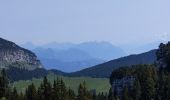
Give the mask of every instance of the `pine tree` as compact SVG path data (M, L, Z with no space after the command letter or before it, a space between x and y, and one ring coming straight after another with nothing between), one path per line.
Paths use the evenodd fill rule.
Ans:
M84 96L84 93L83 86L84 85L80 84L78 90L78 95L77 100L86 100Z
M59 94L58 90L57 86L58 88L56 80L54 80L53 85L52 96L52 100L58 100L59 99L58 92Z
M18 100L27 100L23 98L25 97L24 96L22 92L19 94Z
M26 96L28 100L36 100L37 98L37 92L35 87L33 83L31 85L30 84L26 90Z
M112 88L110 88L108 98L108 100L115 100L114 92Z
M38 89L37 96L37 100L45 100L44 97L44 87L42 83L41 83L39 88Z
M159 69L159 76L157 84L156 96L156 100L165 100L164 96L165 98L164 94L165 95L164 91L165 87L165 75L163 69L161 69L163 68Z
M143 87L142 86L143 90L143 96L142 94L143 99L148 100L154 99L155 98L156 88L155 87L156 85L154 79L150 76L152 76L151 71L152 70L146 70L146 75L143 81L143 85L142 83Z
M124 87L123 92L122 100L132 100L132 98L128 89L128 87Z
M170 73L168 73L165 78L165 82L164 87L165 85L164 92L164 97L165 99L163 100L170 100Z
M74 91L69 88L67 92L67 96L66 100L75 100L75 95Z
M156 53L157 57L157 62L159 67L163 67L164 68L168 71L170 72L170 42L169 42L166 44L161 43Z
M44 100L51 100L52 95L51 97L52 89L51 84L48 82L47 77L44 77L43 84L44 88L44 92L43 90L44 94Z
M85 81L82 83L84 84L80 84L78 89L78 93L77 100L93 100L93 97L91 93L87 90Z
M19 96L15 87L14 88L12 92L9 100L18 100L19 98Z
M65 84L61 78L61 98L62 96L61 100L65 100L66 98L67 92Z
M5 96L9 93L7 93L9 89L8 85L9 83L8 84L8 79L7 75L5 71L5 70L4 68L1 72L0 79L0 98L5 97L7 97Z
M135 100L139 100L141 97L141 88L140 83L138 79L136 79L134 83L134 87L133 91L132 95L133 93L133 99Z
M103 92L101 93L99 93L96 99L97 100L107 100L107 95L105 93L105 96Z

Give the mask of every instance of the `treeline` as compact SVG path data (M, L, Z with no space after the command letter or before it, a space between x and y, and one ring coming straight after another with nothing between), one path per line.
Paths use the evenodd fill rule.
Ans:
M118 79L122 79L124 77L129 76L133 76L135 79L133 83L133 87L132 89L128 87L123 87L123 91L121 96L122 100L155 100L156 96L156 91L160 91L158 90L157 89L158 75L156 67L153 65L137 65L135 66L127 67L123 67L117 70L113 71L113 72L110 78L110 83L113 84L113 81ZM117 97L117 93L115 91L114 96L115 97Z
M57 80L54 80L53 84L52 84L48 81L47 77L44 77L43 81L37 89L33 83L26 88L25 92L18 92L16 88L15 87L13 88L10 87L9 81L6 73L5 70L2 70L0 77L0 100L111 100L113 99L109 99L111 95L109 95L105 93L100 93L97 95L96 96L95 90L91 91L88 90L86 86L86 82L85 81L79 85L78 89L78 93L76 93L71 89L66 87L66 86L62 79L57 78Z
M134 86L133 84L133 89L131 89L128 87L123 87L123 91L121 97L118 97L122 100L170 100L170 42L166 44L160 44L159 48L156 53L157 57L157 61L152 65L137 65L129 67L123 67L119 69L113 71L111 76L110 79L110 83L113 84L113 81L118 79L122 79L122 78L127 76L131 76L135 77ZM113 93L115 98L117 97L117 93ZM116 92L115 90L114 92Z

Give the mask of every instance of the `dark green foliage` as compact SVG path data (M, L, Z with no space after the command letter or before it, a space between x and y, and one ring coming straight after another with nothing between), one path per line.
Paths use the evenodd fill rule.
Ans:
M30 80L34 77L35 78L41 78L47 75L48 73L48 71L42 68L37 69L33 70L22 69L14 67L13 67L11 64L10 69L6 70L6 71L9 76L10 81L14 82L12 81L25 80Z
M27 98L27 100L36 100L37 96L37 91L34 85L35 84L32 84L29 86L28 87L26 90L25 94Z
M8 93L7 93L9 89L8 84L8 78L6 73L4 69L1 71L0 78L0 98L4 97L8 95Z
M10 100L18 100L19 98L19 96L16 89L15 87L11 93Z
M87 90L86 83L84 81L83 84L80 84L78 89L78 93L77 100L93 100L93 95Z
M141 96L141 87L140 83L138 79L136 79L134 83L134 88L132 92L132 95L134 100L140 100Z
M115 97L114 92L112 88L110 88L108 98L108 100L115 100Z
M74 91L69 88L67 92L67 99L65 100L75 100L76 95L75 95Z
M121 100L132 100L130 99L137 100L170 100L170 42L166 43L168 44L160 44L159 48L156 52L157 57L157 61L156 65L139 65L128 67L118 69L113 71L111 76L110 79L110 83L111 83L116 79L121 79L124 77L129 76L133 76L137 79L134 82L133 91L127 89L130 89L126 87L124 90L122 98L124 98Z
M123 95L121 99L124 100L132 100L132 98L130 94L130 92L126 86L123 90Z
M157 92L156 92L157 94L156 99L159 100L170 100L170 42L169 42L166 44L161 43L159 47L159 48L156 53L157 55L157 65L159 68L159 74L157 86Z
M108 97L106 93L105 95L102 91L102 93L100 93L97 95L96 100L107 100L107 96Z
M151 50L151 51L144 53L136 55L129 55L131 56L124 57L117 59L101 64L88 68L85 69L80 71L69 74L71 76L82 76L97 77L101 78L106 77L110 77L111 74L113 70L120 68L123 66L128 66L142 64L154 64L154 63L156 60L156 53L155 55L156 50Z
M43 96L44 91L44 87L42 83L38 89L37 96L37 100L44 100L44 94ZM55 100L55 99L54 98L54 100Z
M47 77L44 77L43 84L44 92L43 90L44 98L46 100L51 100L51 96L52 90L51 84L48 82Z
M157 60L159 65L157 66L162 67L168 70L169 72L170 70L170 42L166 43L168 44L166 44L161 43L159 47L159 48L156 53L157 57Z
M170 94L169 96L170 92L170 73L166 71L162 70L160 71L159 72L159 79L157 85L158 83L157 87L157 91L156 94L157 92L156 99L157 100L170 100L170 96L169 98Z
M63 81L61 80L63 79L59 80L60 79L55 80L52 86L51 85L48 81L46 77L45 76L43 82L38 89L38 90L37 92L33 84L27 87L29 88L26 91L26 96L27 100L75 100L75 94L73 90L69 89L67 89Z
M134 84L133 89L128 91L129 93L129 97L124 97L126 98L138 100L142 99L143 100L150 100L155 98L156 88L156 84L158 79L157 76L158 78L156 67L153 65L136 65L136 66L121 68L117 70L114 70L111 76L110 80L111 84L115 79L120 79L127 76L133 76L137 79L134 82ZM125 96L128 94L124 95Z

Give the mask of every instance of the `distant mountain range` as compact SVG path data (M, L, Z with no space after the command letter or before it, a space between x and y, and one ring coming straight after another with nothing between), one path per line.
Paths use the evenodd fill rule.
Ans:
M76 71L93 66L98 64L103 63L112 59L118 58L126 55L126 54L121 48L114 46L111 44L107 42L87 42L78 44L68 43L57 43L53 42L55 43L51 43L41 46L37 47L34 45L30 43L23 44L22 46L33 51L38 57L42 62L43 65L46 66L47 69L56 69L61 70L65 72L72 72Z
M103 63L92 67L88 66L90 61L92 63L93 66L94 62L103 62L101 61L93 61L97 59L90 59L93 58L88 51L89 50L83 51L83 50L88 49L83 45L74 47L70 47L66 49L61 50L50 48L49 49L45 48L38 48L34 49L36 53L37 54L38 54L40 58L44 58L44 62L47 61L49 64L51 60L49 61L45 58L52 59L60 60L65 61L60 63L59 63L55 61L52 63L56 64L61 65L61 63L70 62L70 64L66 63L67 65L66 67L62 67L65 69L72 70L72 69L77 70L75 69L80 67L70 66L72 65L76 65L84 63L84 66L90 67L88 68L84 67L85 68L81 70L76 72L68 73L63 72L56 69L48 70L44 69L43 66L40 61L37 57L32 51L22 48L14 43L1 38L0 39L0 69L4 68L8 69L7 72L11 80L23 80L31 79L34 77L39 78L47 75L47 74L52 72L58 75L61 75L75 77L83 76L94 77L106 77L108 78L113 70L121 67L126 66L141 64L153 64L156 60L156 56L155 54L156 50L151 50L151 51L140 54L132 55L120 58ZM111 47L105 44L105 45L101 46L103 47L105 51L106 47ZM101 49L97 46L96 47L97 49ZM99 53L103 50L98 50ZM76 61L76 64L73 64L74 61ZM92 49L94 48L92 47L88 47ZM106 53L106 54L111 52L104 52ZM81 48L84 48L82 51ZM88 59L89 61L85 61ZM85 44L86 45L89 43ZM59 51L54 51L57 50ZM79 61L80 63L77 62Z

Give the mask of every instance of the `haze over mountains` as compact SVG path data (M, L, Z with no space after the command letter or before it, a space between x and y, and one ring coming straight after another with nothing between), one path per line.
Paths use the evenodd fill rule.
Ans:
M86 68L90 66L93 66L98 64L103 63L110 60L118 58L126 55L126 53L120 48L112 45L111 43L107 42L87 42L78 44L68 43L57 43L53 42L45 45L39 46L35 46L34 44L30 43L23 44L22 47L24 47L31 50L36 53L36 54L38 57L42 62L44 66L46 66L47 69L57 69L61 70L65 72L71 72L80 70Z
M0 56L1 54L0 60L1 64L0 69L4 67L8 69L7 72L9 75L10 79L15 80L26 80L31 79L34 77L39 78L43 77L52 72L58 75L61 75L75 77L83 76L94 77L106 77L108 78L113 70L124 66L128 66L142 64L153 64L156 60L155 50L153 50L141 54L131 55L110 60L109 61L105 60L101 60L100 57L109 57L110 56L102 55L102 51L103 52L115 55L114 54L115 52L121 48L114 49L115 51L110 53L110 46L107 42L101 43L91 43L90 42L91 47L86 45L90 43L82 43L84 44L82 45L78 44L70 47L65 46L64 45L65 49L61 49L47 48L38 48L32 49L37 53L35 54L29 50L22 48L14 43L1 38L0 39ZM46 64L41 64L41 62L48 64L52 64L59 65L59 66L53 67L52 71L47 69L51 68L45 65ZM95 54L99 53L98 59L95 55L90 55L90 52L88 52L88 49L91 50L91 49L95 50ZM58 70L64 70L64 72L60 71ZM39 60L36 55L41 59ZM64 73L67 72L67 71L72 73ZM101 47L97 45L101 44ZM58 62L62 60L64 62ZM111 49L113 50L114 45ZM77 72L70 72L72 71L76 71ZM51 66L53 65L48 65ZM81 67L84 66L86 67Z

